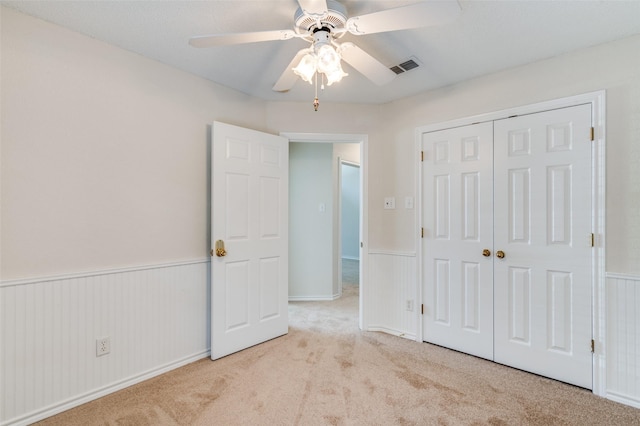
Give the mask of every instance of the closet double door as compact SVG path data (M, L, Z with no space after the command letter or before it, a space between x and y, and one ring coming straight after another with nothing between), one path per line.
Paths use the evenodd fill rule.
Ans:
M592 388L592 218L591 105L570 107L422 134L423 239L422 260L424 296L423 335L425 341L440 345L586 388Z

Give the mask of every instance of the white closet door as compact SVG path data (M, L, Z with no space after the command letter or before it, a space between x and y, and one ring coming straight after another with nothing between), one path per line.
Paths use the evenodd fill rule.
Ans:
M422 146L424 156L423 167L424 213L423 264L425 292L424 331L424 340L488 359L493 359L493 284L492 257L483 255L484 250L492 251L493 235L492 204L493 200L492 157L493 131L491 122L423 134Z
M504 258L495 257L495 361L587 388L592 388L591 320L592 258L591 235L592 230L591 147L591 105L583 105L496 121L494 130L495 182L494 222L495 226L495 253L504 252Z

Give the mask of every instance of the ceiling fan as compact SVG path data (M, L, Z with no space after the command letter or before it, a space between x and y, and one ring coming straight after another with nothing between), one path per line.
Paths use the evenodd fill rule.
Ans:
M460 9L456 0L424 1L404 6L352 17L348 17L346 8L336 0L297 0L299 6L294 16L294 29L253 32L205 35L190 38L189 44L195 47L208 47L300 38L310 43L309 47L299 50L273 87L274 91L285 92L291 89L299 77L311 84L321 74L322 81L329 85L342 79L347 74L342 70L340 59L344 61L377 85L385 85L395 78L396 74L376 59L351 42L338 43L338 40L346 34L363 35L443 24L452 20L458 15Z

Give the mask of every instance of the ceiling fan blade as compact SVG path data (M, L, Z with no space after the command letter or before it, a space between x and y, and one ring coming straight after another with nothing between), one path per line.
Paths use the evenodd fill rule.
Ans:
M298 3L303 12L313 17L321 17L325 15L328 11L327 4L326 0L298 0Z
M275 84L272 89L273 91L282 92L286 92L290 90L299 78L294 72L293 69L299 63L303 56L313 49L308 48L299 50L292 60L283 72L279 79Z
M342 59L374 83L381 86L391 82L396 76L396 74L366 52L351 42L347 42L340 45L340 52Z
M300 36L292 30L275 30L271 31L254 32L240 33L216 34L190 37L189 42L191 46L199 48L249 43L278 40L286 40Z
M446 1L425 1L405 6L353 17L348 19L346 25L347 30L355 35L359 35L416 28L444 24L453 20L458 16L460 9L457 1L453 0Z

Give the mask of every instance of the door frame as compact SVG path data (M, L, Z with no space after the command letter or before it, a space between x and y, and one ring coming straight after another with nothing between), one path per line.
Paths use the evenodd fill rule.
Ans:
M361 176L360 189L360 236L361 240L360 255L359 318L359 328L362 330L368 330L368 319L366 297L368 272L368 195L368 135L364 134L346 134L312 133L288 132L280 132L280 136L288 138L290 142L321 143L360 143L360 172Z
M590 104L592 108L592 121L594 128L594 139L592 145L592 171L591 175L592 191L592 228L595 235L595 245L592 255L592 337L595 342L592 371L593 375L593 393L599 396L606 396L606 362L605 269L605 240L606 208L605 163L606 129L605 124L606 92L602 90L573 96L476 115L418 127L415 129L416 175L418 228L423 228L423 198L421 157L422 143L422 134L442 130L506 118L513 116L532 114L545 111L585 104ZM418 239L417 248L417 271L416 300L424 301L423 258L422 245ZM422 342L424 333L421 311L416 309L416 340Z
M338 189L337 200L338 220L337 224L339 237L337 242L338 252L338 286L339 294L342 295L343 289L343 280L342 276L343 266L342 264L343 254L342 248L343 244L343 217L342 213L343 185L343 173L342 166L345 165L353 167L357 167L360 175L362 170L359 164L338 157L337 161L338 179L337 191ZM359 196L360 201L359 214L359 222L362 215L362 201ZM359 234L362 235L362 230L359 223Z

